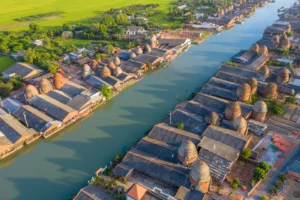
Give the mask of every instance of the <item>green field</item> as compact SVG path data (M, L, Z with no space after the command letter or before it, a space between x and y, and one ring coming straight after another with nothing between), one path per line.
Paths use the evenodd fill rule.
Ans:
M4 71L13 64L15 63L15 61L9 57L5 56L0 56L0 73L2 73Z
M163 12L153 18L158 19L162 17L167 13L169 2L172 0L41 0L43 1L37 0L2 0L0 8L0 30L21 29L28 26L28 22L20 22L13 20L16 18L24 17L32 15L50 12L59 11L65 12L62 17L50 17L38 22L42 27L51 27L60 26L64 23L71 23L80 20L96 16L99 12L108 10L111 8L118 8L135 4L160 4L159 10Z

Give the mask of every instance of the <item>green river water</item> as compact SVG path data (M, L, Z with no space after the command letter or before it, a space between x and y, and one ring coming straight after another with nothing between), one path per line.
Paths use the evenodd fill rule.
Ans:
M32 200L39 199L47 200L60 199L66 199L75 195L80 188L85 186L87 182L98 168L103 167L116 155L126 151L155 125L163 120L174 107L178 103L186 98L193 92L197 90L216 73L221 63L227 60L241 49L246 49L262 37L263 30L278 18L276 10L282 6L288 7L292 5L295 0L277 0L276 4L272 2L263 8L259 8L251 18L247 19L245 24L239 25L218 35L213 35L200 45L193 45L185 52L179 56L168 66L150 73L142 80L117 96L84 120L69 127L59 134L46 140L41 140L32 145L25 148L14 155L0 162L0 200L21 199L28 199Z

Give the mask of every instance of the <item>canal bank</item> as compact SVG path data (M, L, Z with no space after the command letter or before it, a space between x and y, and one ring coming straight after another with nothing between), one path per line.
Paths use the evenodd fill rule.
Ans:
M175 60L168 67L152 72L141 81L113 99L86 119L69 127L62 133L48 140L38 142L31 147L26 148L10 158L0 163L0 181L2 188L0 195L1 199L64 199L75 194L79 188L85 185L87 181L96 170L110 161L115 155L125 151L149 131L153 125L161 121L174 106L195 91L213 75L217 72L220 63L227 60L241 49L247 49L262 36L265 27L272 24L277 18L277 8L290 6L294 1L290 0L286 1L280 0L274 4L270 4L266 7L258 9L256 13L242 25L238 25L230 30L210 37L199 46L193 46Z

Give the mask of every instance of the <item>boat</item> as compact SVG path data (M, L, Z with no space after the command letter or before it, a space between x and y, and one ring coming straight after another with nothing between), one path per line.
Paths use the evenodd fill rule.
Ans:
M284 7L282 7L278 9L278 12L283 12L284 11Z
M244 24L245 22L245 20L243 19L239 20L238 21L237 19L236 24Z

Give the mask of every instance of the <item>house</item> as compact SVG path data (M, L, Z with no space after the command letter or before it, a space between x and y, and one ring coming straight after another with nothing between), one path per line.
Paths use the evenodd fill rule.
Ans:
M49 131L57 127L60 127L62 123L62 122L55 120L44 113L34 108L29 105L25 105L17 109L13 114L13 116L18 119L25 125L37 131L37 132L44 133Z
M261 67L265 65L270 58L268 55L268 50L266 46L261 46L260 48L257 44L258 51L254 50L253 47L249 50L243 50L241 51L237 54L233 56L231 60L234 62L242 64L244 64L246 69L253 71L258 71Z
M11 98L7 98L3 100L2 99L2 103L0 100L1 105L0 103L0 107L1 107L5 110L10 114L13 113L21 107L24 105L19 101L15 99Z
M72 100L72 97L71 97L62 91L58 90L53 90L49 91L46 95L64 104L66 104Z
M189 31L183 31L179 34L183 37L192 38L201 38L202 34L201 32Z
M165 60L171 60L174 56L173 57L173 52L170 50L158 48L152 48L150 53L149 54L154 56L163 58Z
M66 104L68 106L79 112L79 114L84 113L86 111L93 105L89 96L80 94L76 96L75 96L71 101Z
M117 54L117 57L123 60L129 60L131 56L131 52L123 51L121 51L121 52Z
M113 87L109 84L105 82L105 81L98 77L93 75L89 76L86 80L87 84L88 83L94 88L98 89L103 86L109 86L110 88Z
M81 189L77 195L75 196L74 200L117 200L111 196L103 191L98 187L92 184L89 185Z
M66 81L66 82L59 90L63 92L72 98L73 98L85 90L86 90L86 88L72 81Z
M226 176L234 162L238 159L240 154L249 144L251 140L251 137L246 135L240 134L238 132L223 128L215 126L209 126L203 133L201 141L198 145L199 155L199 159L205 162L209 167L211 171L213 177L222 182L223 182Z
M71 31L63 31L61 36L64 38L69 39L67 38L72 38L73 36L73 32Z
M46 95L40 94L38 95L33 97L32 99L28 100L29 104L33 106L41 111L45 112L45 113L54 118L65 123L77 117L78 113L79 112L66 105Z
M235 17L220 17L222 18L214 17L208 17L207 22L213 23L219 25L223 26L227 28L233 27L235 23L236 19Z
M15 151L21 148L27 143L27 144L31 142L39 137L38 133L32 129L28 128L23 125L17 120L15 118L8 114L2 114L0 117L0 159L1 159L5 157Z
M264 32L264 34L274 36L276 35L279 36L283 35L286 31L285 28L273 26L270 26L266 28Z
M219 115L223 115L227 106L228 106L231 101L226 100L218 97L202 93L198 93L194 99L193 98L193 102L197 102L210 111L212 111L218 113ZM246 119L248 119L250 116L252 112L252 106L248 104L242 103L240 103L242 114L242 116ZM186 107L184 108L191 112L197 114L196 112L191 110L192 109L186 109L189 107Z
M191 44L191 40L189 39L159 39L158 42L159 44L157 48L159 48L171 50L176 52L177 53L181 51L186 47Z
M139 23L147 23L148 19L144 17L134 17L136 18L132 19L132 21Z
M136 69L146 71L148 68L146 64L142 62L133 60L131 59L127 60L124 64L125 66L129 66ZM127 72L130 73L132 72ZM125 69L124 71L126 71Z
M30 44L34 44L36 46L42 46L43 44L43 39L39 39L35 40L30 40Z
M2 75L6 78L8 78L17 76L21 77L21 79L25 80L32 77L40 75L43 71L44 70L39 69L37 66L30 64L25 63L17 62L3 72L2 71Z
M200 31L217 32L221 32L223 30L223 26L214 24L212 23L204 22L200 24L186 24L183 26L183 30L190 30Z
M91 59L88 57L85 57L78 59L74 62L81 66L85 66L83 65L88 64L91 62Z
M25 55L26 57L26 52L21 50L18 50L17 52L10 54L11 57L16 60L22 59Z
M68 54L64 54L60 56L59 61L61 62L65 62L70 61L70 56Z
M185 3L184 5L178 6L177 9L182 10L188 7L187 6Z
M178 125L182 123L184 126L184 130L195 134L200 136L204 131L207 127L203 117L199 116L197 116L186 111L179 109L177 109L171 113L164 121L164 123L177 127Z
M140 61L138 62L144 63L148 65L149 64L153 67L157 65L159 63L163 61L163 58L161 57L159 57L151 55L146 54L142 54L137 56L133 59L136 61Z
M158 191L153 191L148 189L142 185L137 183L136 183L132 185L132 186L127 192L126 196L126 200L162 200L166 199L165 196L166 195L161 194L160 195ZM181 197L185 197L189 196L186 194L189 192L183 192L181 188L181 190L177 192L179 193L175 195L181 195L176 198L177 199L186 199L184 198L180 198ZM190 190L184 187L181 187L186 189L190 192L191 192ZM200 193L203 197L204 195ZM201 200L201 198L198 199ZM191 199L190 197L189 199Z
M105 77L101 77L102 80L110 86L115 88L119 87L122 83L120 80L113 76L107 76Z
M135 35L142 34L146 33L145 29L141 26L128 26L126 31L126 35Z
M75 61L79 59L83 58L83 57L82 53L76 52L71 52L70 54L69 52L69 57L71 61Z
M184 142L188 140L194 142L192 143L197 144L200 142L201 138L199 135L188 132L189 131L179 129L176 127L171 126L165 123L161 123L154 126L148 135L148 137L149 137L156 140L164 142L167 144L174 146L180 146L182 142Z

